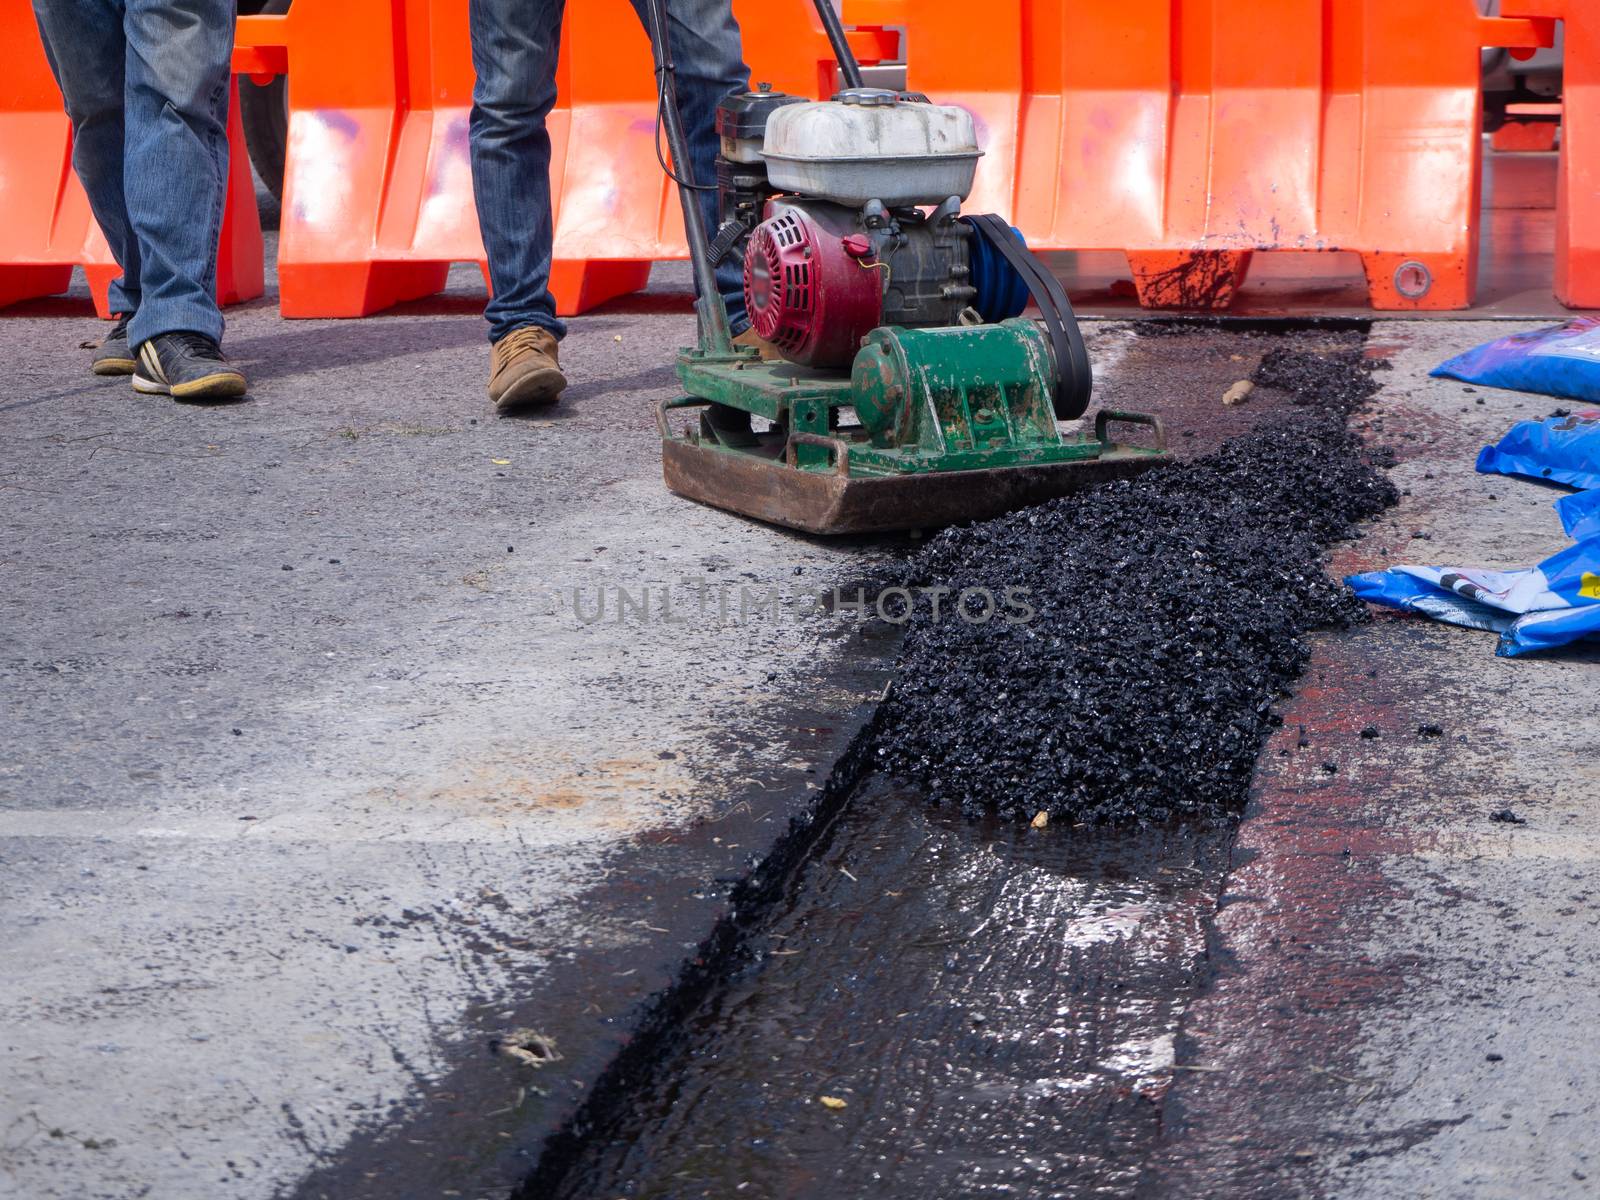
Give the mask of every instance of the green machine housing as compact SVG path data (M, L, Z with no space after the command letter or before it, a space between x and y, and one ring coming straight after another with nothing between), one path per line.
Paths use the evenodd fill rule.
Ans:
M848 375L766 360L741 347L724 354L693 348L680 353L676 372L687 395L663 401L658 412L666 483L672 491L695 500L810 533L831 534L930 528L993 516L1060 496L1090 484L1131 476L1169 459L1160 420L1143 414L1102 410L1078 432L1062 433L1052 407L1056 368L1050 341L1034 321L1016 318L995 323L914 329L881 326L866 336ZM739 423L713 419L712 404L763 419L771 428L754 434ZM1109 437L1115 422L1147 426L1149 445L1120 444ZM699 415L674 428L674 416L693 416Z

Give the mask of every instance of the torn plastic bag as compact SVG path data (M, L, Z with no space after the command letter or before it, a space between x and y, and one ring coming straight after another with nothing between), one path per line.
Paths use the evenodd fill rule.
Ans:
M1576 540L1582 540L1600 535L1600 489L1594 489L1563 497L1554 503L1566 534Z
M1478 346L1446 361L1431 372L1432 376L1454 378L1469 383L1577 399L1583 401L1600 402L1600 319L1580 316L1560 325L1507 336Z
M1515 656L1600 636L1600 537L1578 542L1530 569L1513 571L1404 565L1384 571L1349 576L1346 581L1358 597L1376 604L1416 612L1454 624L1498 632L1498 655Z
M1479 472L1522 476L1585 489L1600 488L1600 410L1586 410L1543 420L1517 423L1495 446L1483 447L1475 467Z

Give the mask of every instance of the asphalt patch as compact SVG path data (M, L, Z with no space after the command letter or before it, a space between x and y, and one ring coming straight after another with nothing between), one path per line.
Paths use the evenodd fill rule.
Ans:
M944 532L908 564L901 581L914 596L969 597L967 606L916 604L891 693L881 709L874 765L935 800L1019 820L1048 817L1097 823L1152 822L1238 810L1263 741L1277 721L1272 708L1308 662L1307 632L1365 621L1365 606L1323 570L1326 548L1399 498L1374 455L1346 425L1346 417L1377 390L1361 348L1311 351L1285 347L1268 352L1254 376L1258 385L1286 390L1303 408L1224 444L1217 453L996 520ZM983 621L984 596L1010 597L1011 604Z
M1386 361L1367 358L1363 349L1350 347L1313 352L1289 346L1279 346L1265 353L1251 379L1256 386L1277 388L1288 393L1294 403L1349 414L1375 394L1380 386L1372 376L1372 371L1388 365Z
M875 1200L1065 1200L1090 1196L1131 1196L1161 1134L1161 1099L1170 1081L1171 1048L1184 1007L1205 976L1204 929L1227 865L1231 831L1226 822L1186 822L1164 829L1040 830L994 818L973 823L879 777L864 783L812 851L787 894L747 936L752 960L678 1023L650 1071L633 1078L618 1111L595 1123L568 1163L523 1190L525 1200L830 1200L865 1196Z
M906 586L1044 582L1031 622L973 624L920 610L888 696L832 772L815 806L732 892L729 911L648 1011L582 1107L550 1141L516 1200L575 1197L877 1194L1079 1195L1095 1189L1126 1192L1157 1141L1167 1074L1121 1048L1158 1046L1197 985L1204 958L1177 949L1173 924L1202 934L1226 868L1232 821L1200 820L1089 830L1010 823L1011 816L1037 817L1032 792L1060 793L1047 811L1094 816L1063 791L1053 747L1072 745L1109 774L1099 819L1197 812L1243 792L1273 700L1304 662L1303 628L1362 619L1364 610L1323 572L1323 546L1395 497L1343 419L1368 390L1347 380L1328 404L1292 404L1293 390L1266 384L1245 410L1221 408L1219 386L1259 358L1244 335L1210 330L1192 349L1211 362L1203 386L1184 371L1138 377L1164 417L1194 419L1193 451L1219 446L1219 429L1271 425L1156 475L936 538L889 581ZM1284 333L1308 359L1280 359L1277 369L1309 380L1364 330ZM1230 721L1238 726L1230 779L1200 780L1199 754ZM969 821L929 805L918 767L946 776L939 798L955 800L970 782ZM1162 949L1142 959L1108 922L1131 921ZM1116 772L1150 775L1148 797L1117 784ZM885 766L919 786L899 789L880 777ZM1358 355L1337 355L1345 370L1369 371ZM1130 1013L1152 1027L1123 1028Z

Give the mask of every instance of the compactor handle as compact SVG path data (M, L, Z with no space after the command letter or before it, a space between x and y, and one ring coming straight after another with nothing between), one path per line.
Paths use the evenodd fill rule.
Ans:
M1153 428L1157 451L1167 450L1167 439L1164 425L1159 417L1151 414L1127 411L1102 409L1096 413L1094 427L1096 439L1104 445L1109 445L1108 428L1112 422L1141 425Z

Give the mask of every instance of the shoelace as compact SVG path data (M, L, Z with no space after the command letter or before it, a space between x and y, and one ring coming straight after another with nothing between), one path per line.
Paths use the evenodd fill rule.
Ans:
M217 346L209 339L197 333L186 331L180 331L167 335L193 357L216 362L224 361Z
M503 363L508 366L527 354L540 352L539 335L531 330L516 330L507 336L503 344Z

